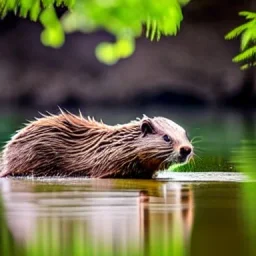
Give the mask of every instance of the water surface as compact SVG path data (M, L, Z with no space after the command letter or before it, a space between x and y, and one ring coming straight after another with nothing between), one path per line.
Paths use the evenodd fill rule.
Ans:
M172 175L174 180L164 181L154 180L150 181L126 180L69 179L1 179L1 210L1 230L0 247L1 255L128 255L250 255L249 231L245 224L244 210L252 210L242 208L242 199L244 179L241 175L231 174L233 181L220 179L211 177L211 181L206 181L206 176L199 173L192 175L193 180L197 177L199 181L190 181L191 177L184 174Z

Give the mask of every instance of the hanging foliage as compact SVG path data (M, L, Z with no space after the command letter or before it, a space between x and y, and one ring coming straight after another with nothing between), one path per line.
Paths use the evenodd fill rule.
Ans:
M255 55L256 57L256 13L244 11L239 13L240 16L244 16L248 21L244 24L243 24L238 27L237 27L227 34L225 38L228 40L235 39L233 38L240 37L241 39L241 43L240 45L241 51L238 55L233 58L233 61L237 63L242 63L241 69L246 69L249 67L256 66Z
M144 33L143 27L146 30L145 35L151 40L159 40L162 35L167 36L176 35L179 29L183 17L181 9L183 5L187 4L189 0L2 0L0 3L0 13L2 18L9 12L13 12L18 15L25 18L29 18L33 21L40 21L44 27L41 36L41 40L44 45L55 47L60 47L64 42L66 33L77 31L88 33L101 29L106 30L117 38L115 43L105 42L100 43L96 48L96 56L102 62L108 64L114 64L120 59L129 57L135 51L135 39ZM68 10L60 19L58 19L54 8L60 6L66 6Z

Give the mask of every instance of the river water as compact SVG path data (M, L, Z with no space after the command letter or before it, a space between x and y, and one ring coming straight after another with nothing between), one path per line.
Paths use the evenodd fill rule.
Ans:
M7 256L74 255L78 256L137 255L153 256L172 255L176 256L191 255L197 256L226 255L256 255L255 241L256 237L256 188L254 167L256 147L254 141L253 116L230 113L211 113L197 112L196 119L190 118L191 114L173 112L173 114L167 113L162 114L180 123L189 130L192 137L199 136L197 151L198 157L193 164L169 171L160 172L155 180L138 180L70 178L6 178L0 180L0 255ZM2 141L6 140L13 131L19 127L24 116L14 117L3 116L0 128ZM104 114L109 123L122 122L132 118L132 112L126 115L115 110L114 115ZM94 115L103 116L95 110Z

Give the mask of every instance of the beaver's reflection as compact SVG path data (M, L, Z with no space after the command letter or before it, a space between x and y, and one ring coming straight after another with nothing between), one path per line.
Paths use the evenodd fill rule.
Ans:
M168 183L162 186L163 194L161 197L150 196L146 190L140 191L140 220L141 240L144 247L145 255L151 254L151 247L154 243L154 239L161 239L157 242L165 247L169 247L169 249L175 250L174 248L177 244L181 245L182 243L183 250L187 250L188 248L191 231L193 223L193 194L191 188L177 183Z
M100 181L103 191L95 191L92 183L88 190L73 191L57 188L50 192L35 192L39 188L34 184L30 186L26 185L26 191L21 192L11 180L5 180L10 183L8 189L4 188L2 193L6 219L10 230L16 241L27 246L36 244L39 250L43 246L45 251L54 249L61 253L67 251L75 251L77 247L82 252L89 252L93 255L110 255L116 252L126 252L132 249L136 254L142 251L147 255L154 254L154 250L161 248L170 251L177 243L185 249L190 235L193 219L193 194L191 188L177 183L154 183L155 188L144 186L142 190L138 190L139 183L133 181L127 188L127 182L124 189L114 182L108 182Z

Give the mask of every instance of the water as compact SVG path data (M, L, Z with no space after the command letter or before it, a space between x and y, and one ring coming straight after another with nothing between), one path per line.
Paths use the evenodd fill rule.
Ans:
M0 247L1 255L143 255L249 255L250 246L247 230L244 225L244 218L241 198L243 182L240 175L236 176L236 182L219 180L192 182L188 178L186 182L179 182L179 174L176 181L101 180L79 179L19 179L5 179L1 180L2 210ZM200 180L200 172L196 175Z
M187 127L192 136L203 136L203 141L197 145L199 157L193 165L183 166L173 171L160 172L156 180L87 179L55 178L44 178L0 179L0 255L8 256L73 255L77 256L108 255L135 255L156 256L168 255L181 256L189 255L201 256L222 255L245 256L256 255L255 243L256 231L255 203L256 195L256 178L254 164L256 149L253 117L236 113L181 113L168 113L161 114L173 119ZM0 134L3 142L16 129L27 114L23 116L3 116L0 128ZM92 114L103 117L108 123L125 122L139 115L137 113L113 111L114 116L97 112L99 110L91 110ZM143 112L150 115L150 110Z

